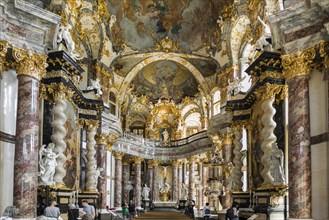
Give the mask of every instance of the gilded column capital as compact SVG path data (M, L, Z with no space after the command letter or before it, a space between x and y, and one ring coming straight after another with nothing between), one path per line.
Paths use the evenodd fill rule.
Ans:
M222 134L223 142L222 140L223 145L231 145L233 140L233 133L224 133L226 134Z
M172 160L172 165L176 167L180 166L178 165L181 164L181 161L177 159L176 160Z
M78 125L81 127L86 127L88 131L96 130L99 126L99 121L97 120L89 119L81 118L79 119L78 120Z
M283 74L287 81L289 81L295 77L300 76L305 76L309 75L313 64L316 53L315 47L312 47L300 53L290 54L281 56L282 60L283 72Z
M141 163L144 159L144 158L136 156L132 158L134 159L133 160L135 164L141 164Z
M41 84L40 89L40 97L51 102L55 102L58 100L70 99L73 95L73 91L62 83L50 83L52 84L44 85L46 84Z
M198 160L197 156L193 155L195 156L191 156L187 158L189 164L192 164L198 162Z
M231 127L233 132L240 129L244 128L249 129L253 126L253 120L251 119L246 119L248 120L243 120L233 121L232 125Z
M329 67L329 42L326 42L322 41L321 43L320 41L319 48L319 52L320 56L323 60L322 64L324 68L324 69L328 69Z
M10 44L6 41L0 41L0 74L4 73L2 72L6 70L7 70L7 62L6 57L9 45Z
M120 134L114 133L109 133L107 137L107 144L106 148L108 151L112 151L112 148L114 144L120 136Z
M103 145L107 144L107 135L106 135L103 133L99 134L97 134L95 138L97 143L97 144L101 145L102 143Z
M128 159L124 159L123 158L122 165L126 165L126 166L130 164L130 160Z
M13 46L12 55L15 60L17 64L16 69L17 74L22 75L27 75L32 77L40 81L43 76L45 76L46 72L46 68L48 65L46 61L47 61L47 56L45 55L36 54L29 50L27 51Z
M158 160L150 160L149 162L149 166L154 168L158 166L160 163L160 161Z
M124 155L124 153L122 152L115 151L114 150L113 155L115 158L115 159L122 160L122 159Z
M273 98L277 99L276 100L276 102L278 102L286 98L288 94L288 86L286 85L280 85L268 83L265 83L264 85L258 88L255 92L256 98L259 100L267 100Z

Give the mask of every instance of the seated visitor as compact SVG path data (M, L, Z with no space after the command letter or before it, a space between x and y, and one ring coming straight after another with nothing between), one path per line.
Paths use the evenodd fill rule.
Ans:
M94 206L90 205L89 205L87 200L83 200L82 202L83 210L81 214L83 217L86 214L90 214L93 219L95 218L95 210Z
M60 211L58 207L56 207L57 203L55 200L52 200L48 203L50 204L49 206L45 208L44 213L45 216L48 217L52 218L56 218L56 219L60 217Z
M225 220L239 220L239 215L238 217L239 209L238 211L239 207L239 206L237 202L234 202L231 208L227 209L226 213L226 217Z
M209 204L210 203L206 203L202 210L202 214L204 218L204 220L209 220L211 215L211 210Z

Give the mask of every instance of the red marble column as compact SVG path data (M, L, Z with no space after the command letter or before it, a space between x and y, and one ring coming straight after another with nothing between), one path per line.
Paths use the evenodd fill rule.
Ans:
M223 157L225 164L232 163L233 157L232 137L232 135L231 133L227 133L223 135L223 147L222 149L223 153ZM224 184L225 190L225 194L222 198L222 203L223 209L227 209L231 207L232 203L231 185L230 182L230 176L226 175L225 174Z
M144 158L136 157L135 156L134 160L136 168L135 185L135 189L134 187L135 193L135 204L137 208L140 207L141 207L142 201L141 193L142 189L141 182L141 163L143 159Z
M288 158L289 180L289 217L299 219L311 219L311 159L310 138L310 134L309 89L308 83L309 81L309 76L298 76L289 81L289 141Z
M107 159L107 149L106 151L107 137L103 134L99 134L101 135L96 136L97 146L97 167L103 169L99 176L97 188L99 193L100 193L101 198L100 207L98 208L106 208L106 202L107 188L106 190L107 180L106 176L107 170L106 172L107 165L106 167Z
M159 201L159 192L158 175L158 169L159 161L155 160L151 162L153 162L153 188L152 186L153 190L153 201Z
M38 152L39 138L38 134L39 130L39 103L38 99L39 89L39 81L36 79L26 75L18 75L18 100L17 111L16 134L15 160L14 163L14 204L19 210L18 217L32 218L36 217L37 192L38 182Z
M177 201L178 199L178 190L179 192L178 183L178 163L179 163L176 159L174 162L173 160L172 166L173 164L172 175L172 179L173 177L172 183L173 187L172 188L172 201Z
M127 160L123 160L123 172L122 176L123 174L122 181L122 199L123 201L128 203L129 201L129 194L128 187L129 175L130 177L129 172L129 161Z
M124 154L125 153L119 152L114 152L113 155L115 158L115 180L114 193L115 191L114 200L114 206L117 207L121 207L122 203L122 158Z
M32 218L36 217L37 211L37 198L38 176L38 161L39 131L39 82L41 78L45 73L46 66L46 56L35 54L31 54L23 50L17 48L13 48L12 54L17 63L16 71L18 75L18 99L17 110L15 154L14 169L14 204L19 210L17 216L19 218Z

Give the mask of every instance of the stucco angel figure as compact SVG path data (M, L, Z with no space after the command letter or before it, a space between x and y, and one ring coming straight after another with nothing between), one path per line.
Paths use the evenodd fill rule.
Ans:
M101 89L100 80L99 78L96 78L96 80L89 80L91 81L91 85L87 87L87 91L90 91L95 89L96 90L96 94L97 96L101 96L103 93Z
M227 92L227 98L228 100L231 96L235 96L236 95L241 91L242 87L242 82L245 80L246 76L242 77L244 78L238 79L240 78L235 79L232 81L228 80L228 85L229 83L228 87Z
M55 173L55 169L57 165L57 163L56 159L59 155L59 152L57 155L54 151L55 144L51 143L46 147L46 145L42 145L39 152L39 162L40 170L39 175L42 183L46 185L51 185L54 183L53 178Z
M70 29L71 31L72 27L70 24L65 25L67 26L62 25L59 30L59 32L57 38L57 43L59 44L64 40L65 42L68 54L70 55L72 59L77 60L82 59L79 54L75 51L75 44L71 36Z
M258 16L258 19L262 25L264 27L262 36L256 41L255 48L258 50L263 50L265 46L270 45L269 39L271 39L271 31L269 25L267 24Z
M150 188L146 185L148 184L145 184L142 190L142 195L144 200L149 200L149 198Z

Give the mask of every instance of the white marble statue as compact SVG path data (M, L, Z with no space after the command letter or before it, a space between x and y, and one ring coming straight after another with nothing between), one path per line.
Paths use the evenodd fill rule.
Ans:
M162 131L163 143L166 144L169 142L169 131L168 133L167 129L164 129L163 133Z
M150 188L146 185L148 184L145 184L142 190L142 195L144 200L151 200L149 198Z
M262 25L264 27L262 36L256 41L255 48L258 50L263 50L265 46L270 45L270 43L266 40L271 38L271 31L269 26L270 25L266 24L259 16L257 17L260 22Z
M228 100L231 96L235 96L236 95L241 91L242 87L242 82L245 80L246 76L244 76L244 77L240 79L238 78L235 79L231 82L228 78L228 85L227 94L227 98Z
M284 154L282 150L278 148L278 147L277 143L273 143L272 146L272 152L270 157L271 163L271 174L274 180L273 179L273 183L277 185L277 184L281 185L285 183L284 166Z
M181 193L181 199L186 200L187 200L188 192L188 188L186 184L184 183L182 184Z
M67 26L62 25L59 30L59 32L57 38L57 43L59 44L64 40L66 45L67 51L70 56L73 60L77 60L82 59L79 54L75 51L75 44L72 38L70 31L72 28L73 27L69 24L65 25ZM60 47L59 49L61 49Z
M94 175L93 176L95 183L95 188L97 188L98 182L98 178L103 178L101 175L101 173L104 169L100 167L98 167L95 171ZM95 166L96 168L96 165Z
M164 183L163 187L160 188L160 193L169 193L171 188L171 187L168 183Z
M101 96L103 93L101 89L100 80L99 78L96 78L96 80L89 80L91 81L91 85L87 87L87 91L90 91L95 89L96 90L96 94L97 96Z
M46 148L46 145L42 145L39 152L39 162L40 170L39 174L42 184L47 185L53 185L54 181L53 178L55 173L55 169L57 165L57 163L56 159L59 155L54 152L54 147L56 146L52 143L50 143Z

